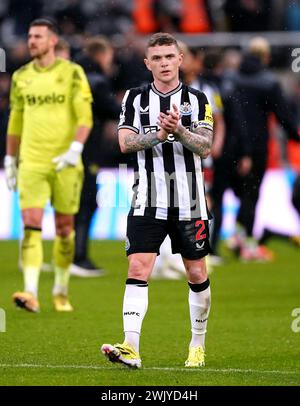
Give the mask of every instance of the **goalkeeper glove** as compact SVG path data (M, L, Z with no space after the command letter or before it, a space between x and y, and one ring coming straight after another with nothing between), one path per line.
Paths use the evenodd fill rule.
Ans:
M77 141L73 141L71 144L70 148L63 154L56 157L51 161L56 164L56 171L60 171L64 168L77 165L78 161L83 150L83 145L81 142Z
M4 159L4 165L6 181L9 190L14 190L14 192L17 188L17 161L16 157L10 155L6 155Z

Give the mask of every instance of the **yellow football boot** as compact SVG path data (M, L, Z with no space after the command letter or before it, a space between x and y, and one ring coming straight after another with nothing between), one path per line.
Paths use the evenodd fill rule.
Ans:
M113 345L109 344L103 344L101 348L101 352L108 358L108 360L114 363L119 363L124 365L130 368L141 368L141 359L139 354L128 344L125 342L122 344L117 344Z
M74 310L67 296L60 294L53 296L53 302L55 310L59 312L70 312Z
M189 349L189 353L188 358L185 362L185 367L198 367L205 366L205 362L204 357L205 359L205 354L204 350L202 346L198 346L196 347L192 347Z

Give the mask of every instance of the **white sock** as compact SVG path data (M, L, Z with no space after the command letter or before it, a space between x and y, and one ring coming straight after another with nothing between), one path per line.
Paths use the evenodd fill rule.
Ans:
M125 341L129 344L134 348L136 352L139 352L139 342L142 324L145 315L147 310L148 304L148 284L144 281L140 281L136 280L134 284L128 284L127 280L123 303L123 321L125 337Z
M139 353L139 347L140 333L128 331L126 332L125 333L125 339L124 341L129 344L134 348L137 353Z
M57 284L55 284L52 291L52 295L55 296L59 295L68 296L68 287L59 285Z
M207 322L210 309L211 299L211 293L209 283L209 279L201 284L193 284L189 282L190 289L189 290L189 305L191 324L192 338L190 343L190 347L195 347L200 345L205 349L205 335L207 326ZM194 290L191 289L191 285L192 287Z

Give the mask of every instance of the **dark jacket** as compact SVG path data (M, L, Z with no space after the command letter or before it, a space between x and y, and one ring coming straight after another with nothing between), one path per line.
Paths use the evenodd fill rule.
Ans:
M83 161L85 165L95 164L101 166L116 166L118 163L118 159L120 152L118 142L117 133L112 141L104 138L103 131L105 123L109 120L117 120L119 117L121 107L113 95L110 84L110 80L92 60L84 56L80 56L77 61L84 69L92 91L93 99L93 108L94 126L86 143L83 154Z
M206 72L202 75L202 79L208 83L212 83L219 91L221 96L223 107L223 114L225 125L225 137L221 160L232 161L233 165L242 157L251 155L251 146L247 135L246 126L246 122L242 108L240 104L240 95L232 79L230 74L228 79L227 76L217 76L210 72Z
M231 75L231 80L238 91L240 102L246 122L247 135L251 146L251 154L256 156L261 155L266 155L269 137L268 124L269 114L273 112L280 123L287 133L288 138L299 140L296 124L290 111L288 102L284 95L280 85L274 75L263 66L257 57L250 55L246 55L243 60L239 71Z

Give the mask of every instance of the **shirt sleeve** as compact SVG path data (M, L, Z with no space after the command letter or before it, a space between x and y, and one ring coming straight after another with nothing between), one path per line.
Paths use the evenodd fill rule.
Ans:
M138 133L140 132L140 118L139 113L137 107L135 103L136 99L136 95L132 88L131 90L127 90L124 96L122 103L119 124L118 129L126 128Z
M211 106L208 102L207 98L204 93L200 92L197 95L197 118L192 121L192 129L195 129L200 127L208 129L212 131L213 131L213 121L212 110Z
M210 84L206 84L203 88L202 90L206 96L209 104L211 105L213 114L220 113L224 112L223 111L223 106L221 96L219 91L217 87Z
M14 73L12 79L12 83L10 91L10 113L7 133L10 135L21 136L22 132L23 124L23 117L24 101L19 89L17 82L16 73Z
M92 96L91 90L87 79L85 74L83 70L79 65L75 65L75 67L72 78L72 98L73 108L77 119L77 123L78 127L83 126L90 128L93 126L92 101L93 101Z
M224 109L222 99L219 91L217 90L216 90L213 95L213 100L215 108L215 113L220 113L222 114Z

